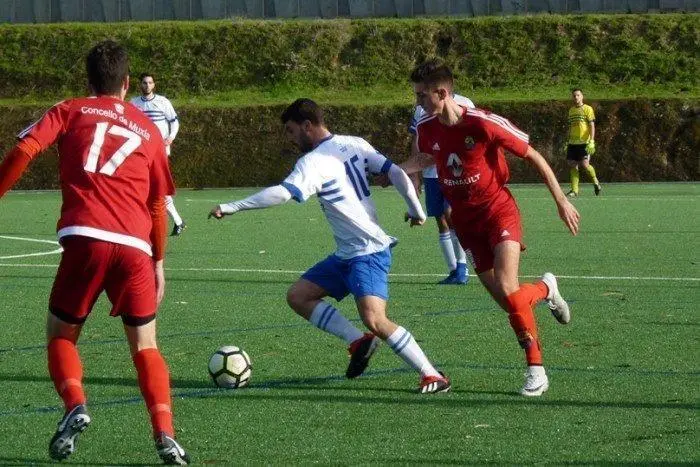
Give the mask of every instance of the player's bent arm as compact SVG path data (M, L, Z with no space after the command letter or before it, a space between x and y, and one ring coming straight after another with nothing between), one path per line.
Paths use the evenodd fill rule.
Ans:
M169 130L168 139L172 142L175 138L179 130L179 121L176 117L176 119L168 123L170 128Z
M525 158L528 162L535 166L543 179L554 199L557 205L559 215L573 235L578 234L579 226L580 216L577 210L569 201L562 191L554 173L549 165L542 155L529 145Z
M595 140L595 122L593 121L589 121L588 124L589 124L590 132L590 140Z
M399 166L392 164L387 174L389 178L394 186L404 199L408 207L408 214L410 218L425 222L426 216L421 205L412 182L406 173Z
M230 215L242 210L261 209L283 204L291 199L292 195L288 189L281 185L276 185L264 189L244 199L219 205L218 208L220 211L221 215Z
M419 172L435 164L433 157L429 154L417 152L418 153L413 154L404 162L400 164L400 168L407 174L411 174Z

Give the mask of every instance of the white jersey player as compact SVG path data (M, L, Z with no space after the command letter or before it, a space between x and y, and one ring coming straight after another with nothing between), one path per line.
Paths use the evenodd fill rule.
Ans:
M155 85L153 75L149 73L142 73L140 76L140 88L143 95L132 98L130 102L141 110L153 121L160 131L166 146L166 152L169 157L171 153L171 146L179 130L179 120L174 108L171 103L166 97L154 93ZM171 196L166 196L166 207L169 214L173 220L174 224L171 236L178 236L184 231L186 225L179 214L175 206Z
M333 135L326 128L321 110L316 103L308 99L298 99L286 109L282 116L287 138L307 153L297 161L293 171L281 184L267 188L245 199L215 206L209 214L219 219L242 210L265 208L284 203L292 199L302 203L315 194L332 229L337 245L336 251L307 271L287 292L287 301L294 311L317 327L346 341L351 357L345 376L354 378L362 374L381 339L387 342L395 353L420 373L421 381L418 390L422 393L446 392L450 387L450 381L435 369L410 333L387 318L386 305L388 298L388 274L391 263L391 248L397 242L379 226L367 178L368 173L386 173L409 207L405 218L413 225L421 225L426 218L409 178L400 168L378 152L366 141L358 137ZM330 296L339 301L349 294L353 295L363 322L371 332L364 334L324 298Z
M450 221L449 212L449 207L446 202L439 187L437 171L436 167L433 165L423 170L422 174L424 186L427 216L436 218L439 234L439 244L449 271L449 275L438 283L444 285L453 285L466 284L468 280L468 271L466 255L459 242ZM413 134L412 152L418 151L415 145L416 128L419 121L427 116L422 106L416 105L414 114L409 126L409 133ZM454 100L460 105L469 108L475 108L473 102L468 98L458 95L453 95Z

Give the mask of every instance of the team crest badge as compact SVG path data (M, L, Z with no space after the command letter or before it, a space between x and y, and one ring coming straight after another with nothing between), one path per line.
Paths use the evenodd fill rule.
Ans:
M115 109L119 114L123 114L124 112L124 107L122 104L116 103L114 105Z
M471 150L475 145L475 142L472 136L467 136L464 141L467 150Z

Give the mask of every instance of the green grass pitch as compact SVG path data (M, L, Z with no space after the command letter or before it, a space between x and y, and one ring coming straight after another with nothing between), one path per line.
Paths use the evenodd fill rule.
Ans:
M698 340L700 292L700 184L605 184L602 197L595 197L589 184L574 202L582 214L582 233L574 238L565 231L545 186L513 186L524 217L527 251L523 254L520 272L525 281L551 270L560 277L560 291L572 303L572 324L559 326L542 305L536 310L551 388L542 398L528 399L516 394L523 382L524 360L504 313L498 309L474 276L466 287L434 285L445 273L433 222L413 230L401 222L404 208L400 196L392 189L373 189L383 227L401 240L394 250L389 315L414 334L430 358L454 380L451 393L426 396L414 393L419 378L383 344L363 377L350 381L342 378L348 359L344 344L300 319L285 304L285 290L303 271L334 250L330 231L315 201L242 213L219 222L205 218L214 203L239 198L253 189L181 191L175 201L190 228L168 243L166 297L159 313L159 341L172 375L176 427L179 439L197 464L361 464L700 463L698 410L700 406L700 344ZM58 259L54 230L61 196L54 192L12 192L0 201L0 464L40 464L48 461L47 445L62 411L46 369L44 326L48 297ZM108 318L108 303L101 297L84 329L79 348L84 361L85 383L93 422L67 463L90 465L139 465L158 462L119 319ZM240 390L216 390L207 373L207 360L216 348L226 344L241 346L251 355L254 368L250 387ZM351 299L338 304L347 317L358 319Z

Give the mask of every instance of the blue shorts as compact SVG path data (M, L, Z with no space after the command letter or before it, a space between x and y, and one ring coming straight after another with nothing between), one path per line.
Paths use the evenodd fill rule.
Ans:
M329 295L339 301L350 293L356 298L367 296L375 296L388 301L388 274L391 264L391 248L386 248L385 250L371 254L359 256L349 259L342 259L334 254L319 262L302 275L302 278L322 287Z
M440 189L438 178L424 178L425 202L426 204L427 216L432 217L439 217L443 215L448 205Z

